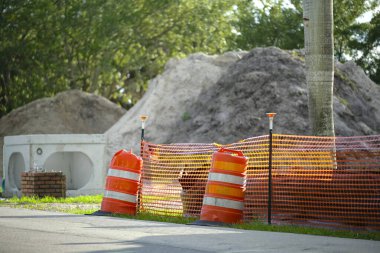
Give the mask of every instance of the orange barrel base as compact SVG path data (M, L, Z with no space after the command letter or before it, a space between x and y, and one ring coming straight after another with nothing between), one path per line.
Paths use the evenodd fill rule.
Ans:
M228 208L213 206L203 205L201 213L201 220L215 222L230 223L228 224L235 223L242 223L243 211Z
M203 200L203 203L200 217L200 221L208 222L229 223L238 223L242 222L243 218L244 200L246 179L247 159L240 150L238 151L223 148L213 154L211 168L209 172L207 185Z
M113 213L122 214L136 215L136 211L137 211L135 203L127 203L124 201L108 198L103 198L101 205L101 211L105 212L109 212Z
M114 213L135 215L137 212L138 195L142 165L142 159L133 154L131 151L120 150L113 156L107 175L105 191L101 206L101 211Z

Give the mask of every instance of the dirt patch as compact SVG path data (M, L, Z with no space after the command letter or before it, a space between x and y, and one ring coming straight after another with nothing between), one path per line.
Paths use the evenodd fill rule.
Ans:
M32 134L97 134L103 133L121 118L126 111L122 108L102 97L95 95L75 90L71 90L57 94L55 97L40 99L14 110L0 119L0 176L2 176L3 167L2 162L3 137L6 136Z

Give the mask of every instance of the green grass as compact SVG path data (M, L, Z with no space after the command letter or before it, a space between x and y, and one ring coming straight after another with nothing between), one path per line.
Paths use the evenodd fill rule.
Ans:
M262 222L257 221L255 222L229 225L228 227L239 229L250 230L263 231L278 232L289 233L304 234L335 237L357 239L376 240L380 241L380 232L351 231L345 230L338 230L323 228L317 228L305 226L285 225L269 225ZM145 220L174 223L181 224L188 224L196 221L196 218L188 218L180 216L171 216L159 215L146 212L141 212L135 216L129 215L121 215L115 214L114 217L119 217L132 219Z
M240 224L235 224L231 226L234 228L249 230L265 231L289 233L304 234L336 237L345 238L358 239L375 240L380 241L380 232L355 231L345 230L340 230L324 228L319 228L307 226L287 225L269 225L263 222L255 221L255 222Z
M26 197L24 196L20 198L16 197L0 200L0 206L6 206L18 208L23 208L41 210L52 211L56 211L69 213L76 214L90 214L98 210L99 210L103 195L95 195L93 196L82 196L62 198L56 198L47 196L42 198L34 197Z
M176 215L171 216L165 215L159 215L147 212L141 212L134 216L132 215L127 215L115 214L111 216L117 217L133 219L144 220L162 222L174 223L179 224L186 224L191 223L197 220L196 218L184 217Z
M15 197L8 199L0 200L0 206L6 206L18 208L24 208L51 211L56 211L77 214L90 214L100 209L100 205L103 195L96 195L94 196L82 196L62 198L45 197L41 198L35 197L25 197L19 198ZM237 229L253 230L262 231L283 232L290 233L316 235L356 239L376 240L380 242L380 232L353 231L345 230L338 230L323 228L318 228L306 226L284 225L270 225L256 220L255 222L239 224L235 224L228 226ZM144 220L182 224L192 223L198 219L192 218L182 217L180 213L174 213L170 216L147 212L139 212L136 216L115 214L111 216L132 219Z
M103 196L104 195L94 195L92 196L82 196L72 197L62 198L58 198L47 196L41 198L33 196L34 197L26 197L24 196L20 198L16 197L15 197L1 201L0 202L5 202L21 204L24 203L24 204L29 203L29 204L44 203L66 203L71 204L75 203L82 204L94 204L101 203Z

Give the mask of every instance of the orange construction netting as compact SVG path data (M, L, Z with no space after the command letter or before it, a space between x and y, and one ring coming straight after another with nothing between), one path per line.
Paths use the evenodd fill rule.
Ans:
M283 224L298 224L344 228L352 228L380 230L380 136L350 137L318 137L283 135L273 134L272 180L272 223ZM140 197L140 210L166 215L178 215L199 217L213 153L222 147L218 144L155 144L143 141L141 153L143 160L142 187ZM265 221L267 217L268 203L268 180L269 136L260 136L243 140L239 142L222 146L229 149L241 150L248 159L247 181L246 186L244 216L245 221L260 220Z

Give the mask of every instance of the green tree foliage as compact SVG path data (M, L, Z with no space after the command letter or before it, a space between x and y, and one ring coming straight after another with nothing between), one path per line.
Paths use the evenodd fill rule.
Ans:
M290 5L284 5L284 0L261 0L259 1L245 1L239 4L236 10L239 19L235 24L237 32L236 40L237 46L242 49L250 49L255 47L274 46L285 49L303 48L302 6L301 0L292 0Z
M347 57L352 57L354 52L350 41L355 37L362 33L361 28L364 28L364 26L358 26L357 19L366 12L373 10L376 6L380 6L378 0L334 0L334 42L335 56L339 61L343 61L347 60Z
M364 40L365 41L362 46L363 55L359 58L357 62L365 69L366 69L371 79L373 80L378 84L380 84L380 10L373 18L370 23L366 36Z
M41 97L51 96L60 91L71 89L77 89L102 95L128 108L140 98L146 86L147 81L159 73L168 59L174 56L182 57L190 53L202 51L211 54L226 51L229 47L228 39L233 35L230 23L233 16L234 1L222 0L132 0L127 1L111 0L26 0L22 1L0 0L0 117L15 108Z
M380 12L377 12L369 23L351 25L351 31L355 36L350 37L347 47L350 51L350 54L356 62L359 65L365 70L372 80L379 84L380 84Z
M168 59L174 56L183 57L191 53L200 51L211 54L218 53L237 48L248 50L258 46L275 46L285 49L304 48L301 0L158 0L106 0L0 0L0 117L13 109L39 98L53 95L66 89L77 89L105 96L126 108L131 107L141 96L146 88L147 81L157 75L163 68ZM351 57L364 68L371 78L379 83L379 13L370 23L356 24L357 18L368 10L372 10L380 4L377 0L334 0L335 42L335 54L339 60L344 61Z
M300 0L282 1L284 0L261 0L257 1L245 1L238 4L236 11L239 18L235 24L236 30L236 47L247 50L255 47L262 46L275 46L285 49L295 49L304 47L302 16L303 11ZM335 56L338 60L343 62L353 58L367 73L375 82L380 83L378 38L380 37L378 15L377 13L370 23L358 24L357 19L366 12L371 11L380 6L379 0L334 0L334 52Z

